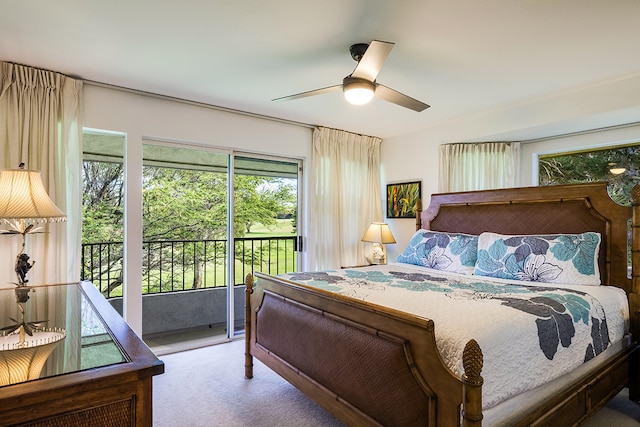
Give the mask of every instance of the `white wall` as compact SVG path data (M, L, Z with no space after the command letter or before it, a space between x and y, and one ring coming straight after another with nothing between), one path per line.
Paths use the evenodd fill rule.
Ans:
M125 248L141 247L142 237L142 206L140 185L142 169L142 140L154 138L223 148L233 150L301 159L305 165L310 158L312 145L312 128L230 112L190 103L89 84L84 86L84 100L83 123L85 127L104 130L122 132L126 134L125 158L126 162L125 179L127 184L125 225L126 235ZM141 299L142 273L135 265L141 265L141 251L132 250L126 254L128 263L133 267L124 273L127 285L124 312L124 317L137 333L141 333L142 327ZM303 204L301 221L299 225L302 234L306 236L306 225L304 218L308 211ZM308 181L303 174L302 185L304 195L308 187Z
M153 137L204 144L214 146L304 159L310 156L312 130L306 127L219 110L202 106L98 86L87 84L84 87L84 113L83 122L86 127L124 132L128 134L130 143L137 142L136 138Z

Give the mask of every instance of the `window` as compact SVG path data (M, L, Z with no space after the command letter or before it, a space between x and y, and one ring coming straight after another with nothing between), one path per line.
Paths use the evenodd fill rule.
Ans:
M604 181L608 182L608 192L613 201L628 207L631 203L631 192L634 186L640 183L640 143L567 153L543 155L539 157L539 185L552 185ZM629 220L628 227L629 233L627 256L630 278L631 254L631 220Z
M622 205L631 205L631 191L634 185L640 182L640 143L567 153L540 155L539 160L539 185L550 185L605 181L609 183L609 193L612 199Z

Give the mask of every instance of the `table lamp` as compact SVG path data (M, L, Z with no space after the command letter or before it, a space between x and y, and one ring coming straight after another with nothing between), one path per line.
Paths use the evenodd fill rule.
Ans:
M386 252L383 245L393 243L397 243L387 223L373 222L367 230L361 240L364 242L369 242L373 243L373 247L371 263L374 264L386 264Z
M17 280L15 292L16 300L19 310L17 318L8 317L13 323L0 329L3 334L0 338L0 374L0 386L38 378L44 363L59 341L65 337L65 331L61 329L44 329L40 327L47 320L25 321L25 312L30 290L28 283L27 274L36 262L29 262L29 257L25 252L26 235L39 232L42 228L35 225L40 223L65 221L66 217L56 206L49 197L43 185L39 171L25 170L22 162L19 169L0 170L0 221L9 224L9 229L0 231L0 235L22 235L22 245L14 264Z

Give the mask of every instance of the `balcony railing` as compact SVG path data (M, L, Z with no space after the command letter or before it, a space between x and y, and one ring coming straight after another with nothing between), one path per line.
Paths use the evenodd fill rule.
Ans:
M170 241L143 241L143 258L142 262L143 282L143 292L148 294L179 291L203 288L223 287L227 285L227 240L175 240ZM235 238L234 263L234 284L243 285L246 274L260 271L271 274L278 274L295 271L297 263L297 239L294 235L285 237ZM82 245L82 264L81 279L91 281L108 298L122 295L123 273L123 242L102 242L100 243L87 243Z

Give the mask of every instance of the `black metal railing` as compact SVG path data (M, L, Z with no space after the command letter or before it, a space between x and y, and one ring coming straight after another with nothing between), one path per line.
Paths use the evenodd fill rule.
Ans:
M148 294L181 291L193 289L223 287L227 285L227 240L172 240L170 241L144 241L142 266L143 278L143 292ZM236 238L234 252L234 284L239 285L243 284L246 274L260 271L271 274L278 274L295 271L297 263L296 236L285 237ZM108 298L122 295L124 247L122 242L82 243L82 264L81 279L93 282L103 295Z

